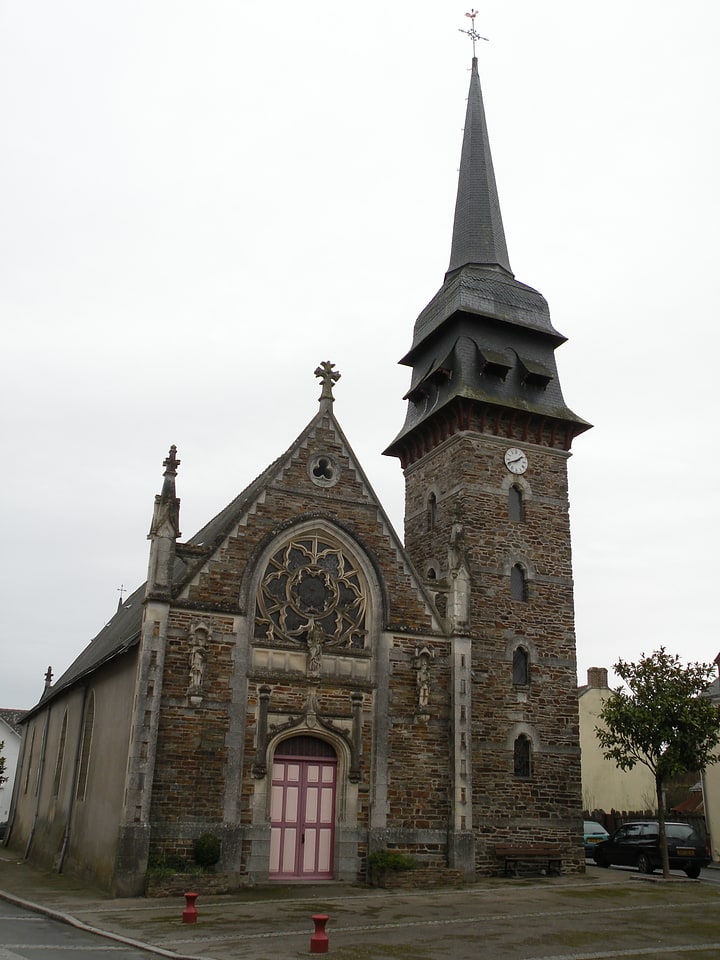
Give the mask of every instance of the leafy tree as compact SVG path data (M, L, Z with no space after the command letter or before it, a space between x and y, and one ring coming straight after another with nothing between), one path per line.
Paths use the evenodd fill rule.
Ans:
M621 686L608 696L599 714L604 727L596 727L596 732L606 758L613 760L620 769L627 770L642 762L652 772L655 782L663 872L664 877L670 875L665 828L665 810L663 788L670 778L689 771L699 771L720 760L720 755L712 752L717 748L720 731L720 715L710 699L701 695L710 682L715 669L710 664L694 663L683 666L678 656L669 654L662 647L648 656L643 654L637 663L618 661L613 669L627 685L628 691Z

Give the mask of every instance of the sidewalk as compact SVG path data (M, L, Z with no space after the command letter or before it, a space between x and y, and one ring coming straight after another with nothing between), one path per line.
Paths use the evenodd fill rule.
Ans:
M328 913L329 954L337 960L473 960L526 960L648 956L648 946L655 960L668 951L668 960L689 960L714 960L720 953L720 931L716 917L720 901L720 886L682 880L643 882L637 873L589 867L585 877L492 878L464 888L409 892L388 891L338 883L334 884L251 888L226 896L198 898L198 924L181 923L184 899L109 899L61 875L40 872L0 851L0 896L138 945L143 945L163 956L211 960L289 960L309 956L313 913Z

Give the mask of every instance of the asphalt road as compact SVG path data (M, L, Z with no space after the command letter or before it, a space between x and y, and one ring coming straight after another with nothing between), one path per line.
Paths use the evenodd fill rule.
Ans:
M144 950L126 945L76 928L60 921L0 900L0 960L56 960L70 960L76 956L88 960L146 960L153 955Z

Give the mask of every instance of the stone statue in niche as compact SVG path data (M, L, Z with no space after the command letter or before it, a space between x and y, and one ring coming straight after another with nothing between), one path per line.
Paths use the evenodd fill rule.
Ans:
M322 662L322 650L325 639L325 635L321 626L316 621L311 620L308 628L307 637L307 676L310 678L320 678Z
M201 697L202 689L208 652L207 645L209 630L204 624L197 624L192 626L191 631L189 662L189 682L188 695L194 698Z
M448 547L448 581L449 591L446 612L446 616L451 630L461 630L467 627L469 615L470 587L469 561L459 503L451 529Z
M430 664L434 655L432 650L427 647L416 648L414 664L416 672L417 704L418 708L421 713L426 713L429 705L430 679Z

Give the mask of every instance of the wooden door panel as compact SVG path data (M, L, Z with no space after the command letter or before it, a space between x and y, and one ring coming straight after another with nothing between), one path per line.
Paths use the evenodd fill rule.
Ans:
M271 878L332 879L335 802L336 762L325 762L276 759L273 765L270 810L271 827L269 872Z

